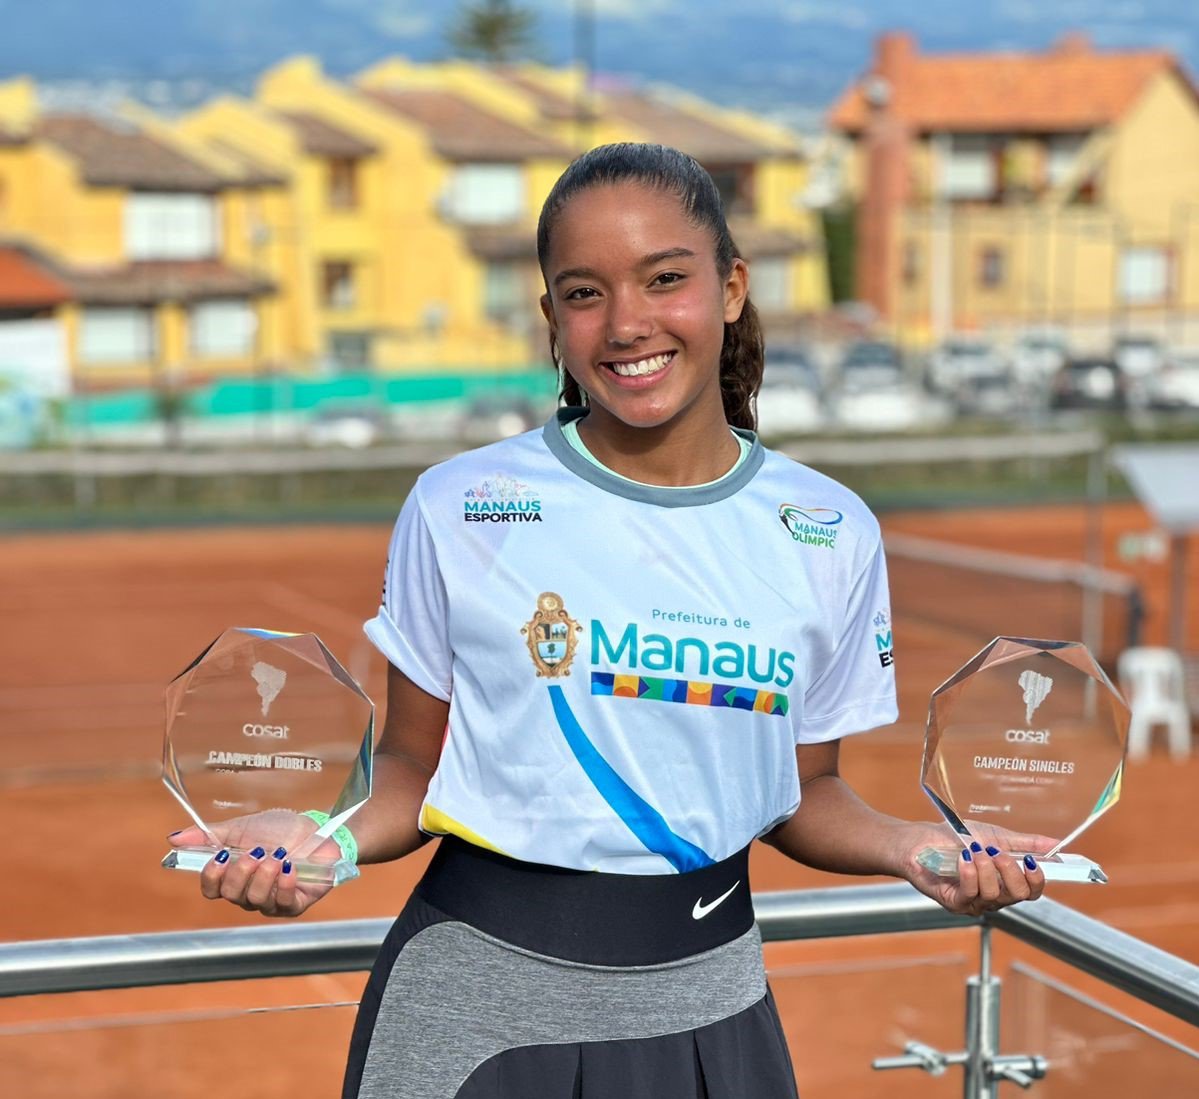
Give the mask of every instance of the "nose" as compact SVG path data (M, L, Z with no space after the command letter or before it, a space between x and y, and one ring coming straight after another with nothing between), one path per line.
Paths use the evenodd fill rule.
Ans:
M617 290L611 295L607 319L607 327L606 336L609 343L615 346L628 347L651 335L653 331L653 323L648 304L641 295L632 290Z

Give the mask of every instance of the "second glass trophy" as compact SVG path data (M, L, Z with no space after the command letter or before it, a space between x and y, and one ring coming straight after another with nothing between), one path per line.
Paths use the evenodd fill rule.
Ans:
M1063 850L1119 799L1121 789L1125 748L1130 715L1126 704L1087 648L1082 643L1000 637L991 642L931 695L921 779L924 790L959 837L956 847L928 848L918 856L921 864L944 877L958 877L962 847L976 839L977 824L1046 836L1058 841L1052 851L1034 855L1047 879L1102 883L1108 879L1095 861Z
M315 635L281 633L264 629L236 628L226 630L166 688L163 782L210 841L206 845L173 849L163 860L164 868L198 871L224 846L233 860L247 856L247 848L287 843L299 813L314 809L329 814L329 820L288 855L299 881L335 885L359 876L356 865L343 858L318 858L312 853L370 797L375 707L368 696ZM219 844L211 825L232 818L244 818L236 834L242 842Z

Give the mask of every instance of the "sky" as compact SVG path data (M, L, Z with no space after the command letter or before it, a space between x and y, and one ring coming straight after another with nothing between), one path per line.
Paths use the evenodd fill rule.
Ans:
M1162 48L1174 51L1193 73L1199 71L1199 5L1167 0L1009 0L975 4L958 0L845 0L572 0L523 0L537 14L537 56L544 61L563 64L575 55L577 16L591 4L595 12L595 57L598 70L640 81L673 84L726 105L823 108L868 65L874 38L887 29L909 29L926 51L1043 50L1065 30L1083 29L1100 48ZM347 75L393 53L424 61L447 55L445 32L460 0L99 0L0 0L0 78L26 72L42 80L133 80L192 81L196 95L213 86L248 91L257 72L299 51L319 55L333 75Z

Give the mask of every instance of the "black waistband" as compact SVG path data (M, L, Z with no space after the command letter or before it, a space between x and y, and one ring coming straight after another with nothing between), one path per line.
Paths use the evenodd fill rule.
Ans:
M510 944L550 956L590 964L622 966L654 964L676 960L720 946L748 932L754 921L748 874L748 848L714 865L682 874L634 875L580 871L517 861L448 836L443 839L416 891L430 905Z

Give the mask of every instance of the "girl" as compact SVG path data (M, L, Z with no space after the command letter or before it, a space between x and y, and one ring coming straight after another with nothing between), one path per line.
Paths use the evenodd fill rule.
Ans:
M444 837L427 873L385 941L362 1000L344 1085L346 1099L612 1099L782 1099L796 1095L791 1065L764 974L748 879L748 847L759 837L804 864L851 873L897 875L956 912L978 913L1042 893L1042 872L994 849L963 852L959 881L939 880L917 866L915 853L944 837L944 827L888 819L865 806L837 775L840 738L895 720L894 666L879 659L874 633L890 610L878 524L863 503L836 482L764 449L752 432L763 345L747 281L712 180L691 157L658 145L609 145L582 156L558 181L543 207L537 235L551 351L563 377L564 406L543 429L457 457L424 473L405 504L393 535L382 607L365 630L390 661L387 717L377 749L373 797L352 821L362 862L399 858L435 834ZM321 891L295 882L285 852L317 827L299 817L273 859L214 860L202 875L202 892L272 915L299 915ZM255 818L229 824L221 841L246 846ZM202 842L189 830L173 842Z

